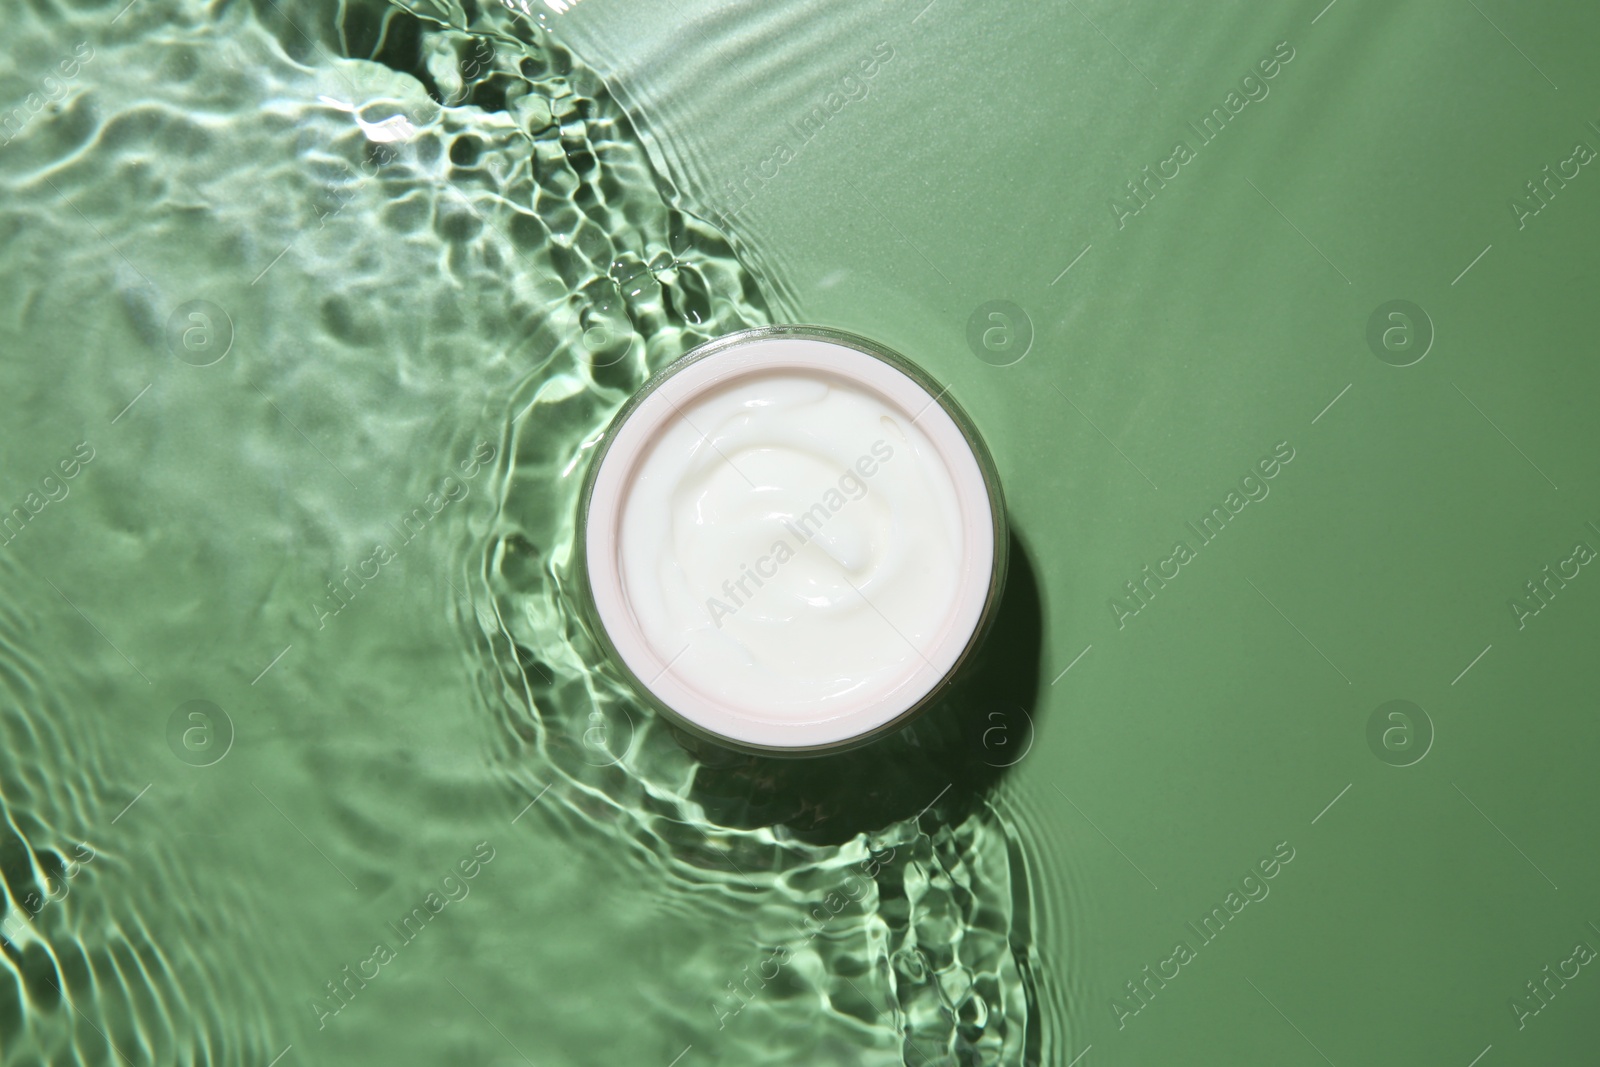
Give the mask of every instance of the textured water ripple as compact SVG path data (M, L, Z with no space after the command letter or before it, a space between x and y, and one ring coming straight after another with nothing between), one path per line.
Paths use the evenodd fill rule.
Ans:
M1030 891L1027 864L1005 819L979 792L951 791L922 815L853 816L830 789L793 788L760 763L729 763L681 742L607 671L572 602L572 544L583 459L611 415L653 371L701 341L749 325L796 318L717 231L684 206L599 78L521 15L489 4L215 4L139 0L135 5L37 6L16 18L4 100L49 95L0 153L0 241L13 283L0 291L0 313L26 336L72 307L166 355L169 310L219 276L239 278L233 311L255 353L246 382L310 440L340 429L337 475L353 485L426 455L466 456L484 426L498 428L494 523L454 545L462 657L498 730L497 762L517 806L545 797L519 830L559 834L590 855L630 864L663 888L655 907L748 930L749 962L737 968L691 953L681 972L704 1008L676 1022L743 1061L1034 1063L1044 1055L1029 973ZM96 644L81 691L40 667L36 618L0 609L0 727L7 745L0 791L0 865L8 930L0 966L0 1062L266 1062L309 1029L302 988L277 988L267 976L285 974L282 931L259 928L259 888L215 877L145 835L101 836L141 785L65 708L97 699L130 667ZM264 423L245 423L235 458L263 483L282 486L281 513L258 520L256 535L340 561L361 558L377 522L286 469ZM346 862L361 885L385 885L394 836L375 815L410 790L449 792L448 778L420 773L339 801ZM81 355L78 366L99 381L91 401L113 412L147 384L140 368ZM235 534L201 485L166 487L169 507L197 518L196 542L219 544ZM271 596L255 624L305 636L322 622L303 597ZM312 748L303 759L318 777L382 769L391 750L377 742L354 761ZM43 403L62 372L39 361L5 368L11 395ZM134 558L162 547L140 544L138 509L110 507L103 523ZM74 77L44 87L37 72L59 66L81 39L94 50ZM171 422L160 444L180 451L204 446ZM7 587L38 586L37 577L0 559ZM351 405L340 398L388 395L395 403Z
M504 9L416 5L506 52L508 40L545 57L543 68L570 71L565 87L537 86L556 100L574 92L573 120L534 138L535 177L544 193L570 195L614 244L588 257L591 270L612 256L611 283L585 292L624 313L603 326L605 345L569 327L565 342L552 335L550 361L521 383L508 404L502 510L481 569L487 596L467 618L488 664L480 689L506 729L507 754L531 800L548 789L575 817L569 830L589 848L628 847L668 891L751 928L751 963L730 975L707 970L706 1012L695 1028L740 1050L742 1062L783 1062L835 1052L842 1062L1039 1063L1044 1047L1031 1001L1030 896L1025 859L1000 812L989 804L938 807L924 820L900 817L834 844L807 843L801 819L719 821L703 805L706 764L606 669L575 604L574 537L583 461L616 408L656 370L703 339L786 316L787 308L774 308L719 233L674 206L674 190L649 169L616 101L558 45ZM831 801L824 791L790 799L790 812ZM617 235L642 236L645 248L616 247ZM560 152L539 150L545 137L560 143ZM638 230L618 229L619 216L631 219ZM644 250L664 245L658 260Z

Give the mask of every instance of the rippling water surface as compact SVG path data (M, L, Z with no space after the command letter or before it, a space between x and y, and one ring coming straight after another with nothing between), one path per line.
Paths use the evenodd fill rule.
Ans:
M1592 788L1595 603L1573 540L1600 547L1591 361L1597 193L1573 141L1597 146L1592 14L1494 4L1124 5L713 2L0 0L0 1064L705 1064L1580 1063L1593 1050L1600 980L1577 978L1535 1001L1530 981L1600 938ZM599 654L574 601L575 508L586 462L610 417L655 370L709 337L789 320L859 331L911 356L963 403L996 454L1015 532L1007 597L977 670L913 728L851 755L795 762L729 756L695 744L640 707ZM1424 354L1392 339L1398 300ZM1207 538L1189 525L1222 513L1226 533Z
M1027 869L997 808L968 796L957 815L931 777L881 816L817 778L807 812L764 780L793 772L758 760L708 767L619 689L576 620L570 573L575 501L585 453L618 405L656 369L703 339L796 314L653 167L627 115L584 63L513 13L352 5L183 5L144 0L126 9L17 11L7 93L47 95L0 157L7 198L5 310L21 351L5 365L14 470L37 470L45 500L5 553L7 950L17 982L0 982L5 1061L265 1062L283 1051L329 1062L459 1062L464 1058L661 1062L712 1040L741 1062L814 1054L897 1064L912 1052L1017 1063L1040 1041L1026 968ZM82 444L73 478L54 467Z

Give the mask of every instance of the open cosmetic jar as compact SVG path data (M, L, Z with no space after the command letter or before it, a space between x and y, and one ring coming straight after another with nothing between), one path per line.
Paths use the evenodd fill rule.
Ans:
M1007 534L1003 499L992 460L970 420L939 386L901 356L861 337L817 326L772 326L732 334L696 348L651 379L611 422L591 464L582 500L581 569L595 633L640 695L688 731L736 750L808 756L854 747L901 725L932 703L968 660L991 620L1004 581Z

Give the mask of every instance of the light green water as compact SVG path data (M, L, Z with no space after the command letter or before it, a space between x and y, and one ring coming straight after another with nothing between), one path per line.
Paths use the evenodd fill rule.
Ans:
M0 553L1 1063L492 1064L1582 1064L1600 1043L1600 864L1593 856L1597 605L1588 560L1600 547L1592 350L1600 106L1593 12L1477 3L1217 5L630 3L503 5L0 1L0 504L11 517ZM996 454L1017 537L1009 599L980 671L914 731L844 759L794 764L723 756L679 741L624 690L578 622L570 575L576 493L597 434L648 374L710 336L778 320L857 330L913 357L962 402Z

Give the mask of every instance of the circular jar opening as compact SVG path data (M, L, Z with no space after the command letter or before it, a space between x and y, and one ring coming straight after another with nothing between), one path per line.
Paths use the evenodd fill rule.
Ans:
M796 755L833 750L875 737L923 708L965 660L990 618L1004 573L1004 509L991 460L966 416L915 368L881 346L841 332L809 327L768 327L731 335L698 348L660 373L619 413L591 470L584 508L583 570L601 635L642 692L694 733L739 748Z

